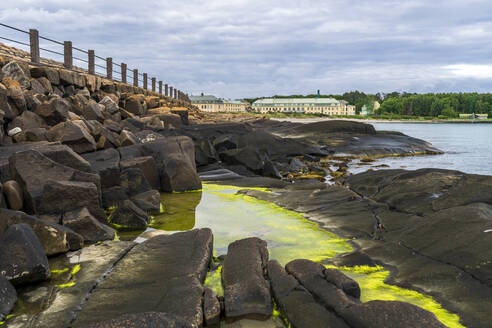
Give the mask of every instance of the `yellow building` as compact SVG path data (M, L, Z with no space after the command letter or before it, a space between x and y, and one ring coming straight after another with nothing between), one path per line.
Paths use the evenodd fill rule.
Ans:
M201 110L207 112L246 112L249 103L237 100L233 100L218 98L212 95L203 95L203 94L199 96L191 96L189 97L192 104L196 106Z
M290 113L309 114L332 115L355 115L355 106L349 104L343 100L340 101L333 98L266 98L255 101L252 105L253 110L260 113Z

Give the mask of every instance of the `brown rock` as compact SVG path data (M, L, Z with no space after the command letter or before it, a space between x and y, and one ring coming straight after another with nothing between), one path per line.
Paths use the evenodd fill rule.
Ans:
M60 123L53 127L48 131L48 136L49 140L54 141L59 141L67 145L72 148L75 152L79 153L84 153L96 150L96 143L94 139L88 130L86 126L82 121L78 120L79 121L68 121Z
M131 132L127 130L122 130L120 134L119 139L120 144L122 147L127 146L138 144L139 142L136 136Z
M22 189L18 183L14 180L9 180L3 184L4 193L5 195L10 209L17 210L22 210L23 206L23 194Z

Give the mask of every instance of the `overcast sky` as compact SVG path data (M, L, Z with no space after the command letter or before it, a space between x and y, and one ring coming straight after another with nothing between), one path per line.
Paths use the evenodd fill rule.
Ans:
M112 56L115 62L126 62L130 68L136 67L189 93L197 94L201 92L231 98L314 93L318 88L324 94L358 90L371 93L396 91L427 92L468 91L487 92L492 89L492 2L477 0L418 0L396 1L373 0L369 1L353 0L306 1L278 0L261 1L245 0L156 1L100 0L17 0L0 2L0 22L24 29L37 28L42 35L62 41L71 40L76 47L95 50L102 57ZM0 28L0 35L21 39L27 36Z

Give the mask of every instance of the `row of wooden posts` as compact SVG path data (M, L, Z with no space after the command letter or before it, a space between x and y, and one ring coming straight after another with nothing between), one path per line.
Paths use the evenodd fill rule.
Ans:
M188 100L187 95L181 91L167 84L163 84L162 80L157 82L155 77L151 77L151 89L154 93L158 84L158 93L179 100ZM29 29L30 45L31 63L40 64L40 57L39 34L38 30L34 29ZM66 41L63 43L64 47L64 67L67 69L73 69L73 57L72 53L73 49L71 41ZM96 58L94 50L87 50L88 60L88 73L95 76L95 66L96 68L95 60ZM106 64L106 78L113 80L113 61L111 57L105 58ZM127 63L121 63L121 82L127 84ZM138 69L133 69L133 85L137 87L139 86L139 74ZM143 72L143 89L148 90L148 74Z

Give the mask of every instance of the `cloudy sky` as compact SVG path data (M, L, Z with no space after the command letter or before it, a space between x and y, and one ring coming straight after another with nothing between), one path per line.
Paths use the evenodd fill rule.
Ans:
M112 56L116 62L126 62L131 68L136 67L189 93L197 94L201 92L230 98L313 93L318 89L325 94L357 90L371 93L396 91L425 92L468 91L487 92L492 89L492 2L488 0L406 0L329 0L325 1L297 0L212 0L189 1L105 0L18 0L0 2L0 22L24 29L37 28L42 35L62 41L71 40L76 47L95 50L102 57ZM27 37L0 27L0 36L14 37L18 40Z

